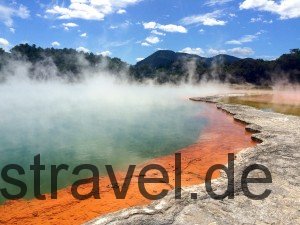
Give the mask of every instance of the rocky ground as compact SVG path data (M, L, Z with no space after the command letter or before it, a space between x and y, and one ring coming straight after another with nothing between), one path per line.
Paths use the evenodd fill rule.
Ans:
M144 207L136 207L127 209L101 217L87 223L90 224L204 224L300 224L300 117L283 115L278 113L266 112L246 106L238 105L231 105L219 103L219 97L209 97L205 98L193 98L190 100L199 101L203 101L215 103L218 108L232 114L236 120L240 121L247 124L246 129L253 132L252 138L261 143L252 148L245 149L236 155L235 166L235 199L214 200L207 194L204 184L185 188L182 192L182 198L179 200L175 200L173 191L164 198ZM272 183L266 184L249 184L251 192L258 194L262 193L266 189L270 189L272 192L265 200L251 200L244 195L241 186L241 177L242 173L246 167L253 164L261 164L265 166L270 170L272 177ZM221 177L213 181L213 186L216 191L222 193L227 187L227 183L226 174L223 173ZM256 170L250 174L253 177L265 177L263 173ZM191 193L198 193L198 200L192 200L191 198Z

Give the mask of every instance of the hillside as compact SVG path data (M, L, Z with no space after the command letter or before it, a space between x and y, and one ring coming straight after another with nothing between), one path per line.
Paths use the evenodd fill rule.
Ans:
M218 55L210 58L206 58L195 55L191 55L183 53L177 53L167 50L158 51L131 67L131 75L138 80L149 79L154 79L159 83L163 83L170 82L175 83L185 81L189 81L198 82L202 80L219 80L223 82L236 83L250 83L258 85L268 85L278 81L283 81L287 82L300 83L300 49L292 49L289 54L284 54L275 60L268 61L261 59L256 59L248 58L242 59L228 55Z
M14 76L20 66L23 73L27 72L32 79L42 80L46 80L58 77L71 82L76 82L82 80L84 70L97 71L108 71L114 74L117 74L128 69L128 64L122 61L118 58L105 57L101 55L97 55L92 53L79 52L74 49L70 49L64 48L65 49L45 48L38 47L35 45L21 44L12 48L9 53L6 52L0 48L0 82L6 80L7 76Z
M201 61L205 59L197 55L193 55L185 53L181 53L168 50L159 50L136 64L136 67L139 67L148 66L155 69L164 68L169 68L175 63L179 61L185 61L192 60Z
M150 67L155 69L162 68L171 68L173 63L174 64L178 62L182 62L183 63L188 61L195 60L196 62L205 63L209 65L210 65L214 62L227 64L228 63L232 63L237 61L241 59L238 58L233 56L222 54L209 58L202 57L197 55L178 52L174 52L169 50L159 50L146 58L140 61L136 64L136 67L150 66Z

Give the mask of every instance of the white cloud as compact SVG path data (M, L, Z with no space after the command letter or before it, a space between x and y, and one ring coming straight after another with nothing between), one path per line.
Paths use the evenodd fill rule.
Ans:
M118 29L118 26L116 25L112 25L108 28L111 29Z
M264 23L272 24L273 22L272 18L271 20L263 20L263 24Z
M221 5L225 4L234 0L208 0L204 5L210 6Z
M242 45L242 42L238 40L229 40L231 41L226 41L225 44L232 45Z
M284 19L299 18L300 16L300 1L298 0L282 0L278 1L268 0L246 0L241 3L239 8L242 10L245 9L256 9L260 11L265 11L277 14L280 16L280 19Z
M10 32L15 33L15 29L11 27L9 28Z
M143 23L144 29L156 29L157 23L155 22L145 22L147 23Z
M236 56L240 56L244 57L245 56L249 56L254 54L254 52L251 48L247 47L238 47L236 48L228 49L228 53L232 54Z
M3 38L0 38L0 46L5 47L9 46L9 41Z
M183 18L181 21L181 23L185 25L200 24L207 26L223 26L228 22L226 21L218 19L222 16L220 10L216 10L215 12L197 15L195 15Z
M111 25L110 25L109 29L113 29L111 30L118 29L126 29L131 25L133 24L129 21L127 20L125 20L125 21L119 24Z
M269 23L269 24L273 23L273 20L264 20L263 23Z
M90 50L84 47L79 47L75 49L79 52L83 52L86 53L90 52Z
M183 33L187 33L187 29L185 27L178 25L180 26L172 24L165 25L161 25L159 23L157 28L163 31L167 32L176 33L174 32Z
M244 43L252 42L253 40L257 38L257 36L255 35L246 35L237 40L231 40L226 42L226 44L238 45L242 45Z
M64 6L54 5L53 7L46 10L46 13L54 15L59 19L70 19L75 18L87 20L103 20L105 17L107 15L120 12L125 12L121 10L124 10L127 6L134 5L142 0L70 0L70 5L66 7Z
M200 29L199 32L202 33L206 31L204 29Z
M0 21L3 22L6 26L11 27L13 24L13 17L18 17L24 19L28 18L30 15L30 13L26 6L21 5L17 8L8 7L3 5L0 5Z
M156 35L165 36L166 34L158 31L156 30L152 30L151 33Z
M210 56L215 56L221 54L230 54L239 57L246 57L254 54L254 52L251 48L247 47L236 47L238 48L233 48L225 50L226 49L215 49L211 48L207 50L207 55Z
M158 37L154 36L150 36L146 38L145 41L150 44L155 44L161 41L160 40Z
M152 21L152 22L143 23L144 29L157 30L161 30L165 32L169 32L174 33L176 32L181 33L187 33L187 29L185 27L178 25L171 24L163 25Z
M109 51L102 51L104 52L97 53L97 55L101 55L105 57L111 56L113 54Z
M259 22L266 23L270 24L274 22L273 21L272 19L270 20L263 19L263 16L259 15L260 16L256 17L250 19L250 23L254 23Z
M56 47L60 46L60 43L56 41L55 41L50 44L54 47Z
M87 33L83 33L79 36L82 37L87 37L88 36Z
M64 23L61 25L65 28L64 29L68 31L70 28L78 27L79 26L75 23L69 22L71 23Z
M252 18L251 17L250 22L253 23L257 22L262 21L262 18L258 17L256 18Z
M119 9L117 12L117 14L125 14L126 12L127 11L123 9Z
M146 42L142 42L141 44L142 46L146 46L146 47L150 46L150 44Z
M73 27L78 27L78 24L70 22L71 23L63 23L62 25L65 27L70 27L68 28Z
M259 59L270 60L277 60L275 59L279 58L279 56L269 55L260 55L255 57Z
M264 31L260 31L255 34L253 35L245 35L239 39L235 40L231 40L224 43L226 44L235 45L242 45L244 43L248 43L253 41L258 38L258 36L262 34L263 32Z
M138 62L143 60L145 58L139 57L141 58L136 58L137 63Z
M263 20L261 15L257 16L259 17L251 18L250 21L252 23L259 22Z
M213 56L221 54L227 54L227 50L221 49L213 49L211 48L207 50L207 54L210 56Z
M190 54L199 55L204 55L204 51L200 48L195 48L187 47L183 49L179 52L181 52Z

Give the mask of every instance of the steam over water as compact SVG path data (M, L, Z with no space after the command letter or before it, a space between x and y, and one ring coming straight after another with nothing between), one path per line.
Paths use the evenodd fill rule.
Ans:
M115 170L122 169L127 169L128 165L139 163L151 158L171 153L196 141L207 121L201 114L203 107L199 104L188 101L188 97L219 93L227 90L224 86L207 84L198 86L182 85L178 87L172 86L139 85L116 81L106 75L88 79L81 83L67 84L57 81L42 82L30 81L26 79L14 79L0 85L0 162L1 168L8 164L18 164L24 167L26 174L22 175L10 173L27 184L29 191L27 197L32 198L33 172L28 169L35 155L41 154L41 164L46 164L46 170L41 173L41 187L43 192L50 192L50 164L63 164L70 165L69 172L61 172L59 179L59 188L70 184L80 177L70 174L74 167L78 165L87 163L95 165L99 168L101 175L105 174L104 165L111 164ZM20 190L0 181L2 187L18 193ZM81 177L89 176L89 173L82 173Z

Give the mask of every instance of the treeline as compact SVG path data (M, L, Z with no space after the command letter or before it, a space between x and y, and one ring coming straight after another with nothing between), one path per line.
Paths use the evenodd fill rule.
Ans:
M236 83L245 83L245 82L258 85L269 85L276 82L281 81L293 83L300 83L300 49L291 49L289 54L284 54L275 60L268 61L261 59L256 59L248 58L242 59L227 55L220 55L210 58L205 58L195 55L191 55L164 50L156 52L150 56L130 68L131 74L135 79L140 80L147 78L155 79L159 83L164 83L169 82L176 83L184 81L189 81L198 82L202 80L219 80L223 82Z
M279 81L283 82L296 83L300 83L300 49L292 49L289 54L284 54L275 60L269 61L265 61L261 59L252 59L248 58L246 59L242 59L230 65L224 67L225 73L233 76L231 78L232 82L245 81L249 83L256 84L266 84L275 83Z
M129 67L126 63L117 58L105 57L101 55L96 55L92 53L79 52L74 49L67 49L69 48L60 49L48 48L44 49L35 45L21 44L12 48L9 53L4 51L3 49L0 49L0 72L2 75L2 80L5 79L5 75L12 74L15 72L23 72L21 71L16 71L15 68L16 67L23 63L28 67L30 78L41 80L50 79L54 77L57 77L65 79L71 82L75 82L82 79L82 72L86 69L93 71L106 70L115 74L117 74Z
M288 54L284 54L275 60L268 61L260 59L252 59L250 58L242 59L224 54L209 58L200 57L200 56L166 50L160 50L134 65L129 65L118 58L105 57L91 53L79 52L73 49L66 49L42 48L35 45L21 44L12 48L9 53L0 48L0 82L5 80L8 76L18 72L24 72L15 69L21 64L25 64L30 78L40 80L45 80L57 77L73 82L80 81L83 77L84 71L107 71L116 75L123 73L127 74L129 79L140 82L151 79L160 84L165 83L169 83L192 82L196 83L205 80L218 80L223 82L236 83L249 83L259 85L269 85L278 81L283 81L293 83L300 83L300 49L292 49Z

